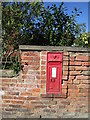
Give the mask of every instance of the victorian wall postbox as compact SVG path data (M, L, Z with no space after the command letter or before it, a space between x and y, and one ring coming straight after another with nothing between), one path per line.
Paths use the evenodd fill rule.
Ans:
M51 93L52 94L57 93L61 93L61 88L62 74L62 64L63 56L63 52L48 52L47 55L47 76L46 91L47 93Z

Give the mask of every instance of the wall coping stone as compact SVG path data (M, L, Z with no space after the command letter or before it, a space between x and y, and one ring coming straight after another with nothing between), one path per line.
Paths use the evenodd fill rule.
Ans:
M78 51L83 52L90 52L90 48L78 47L72 47L58 46L40 46L26 45L21 45L20 44L19 49L23 51L24 50L28 50L26 51L30 50L37 51L35 50L39 51L43 50L48 51L70 51L73 52L71 51L80 52Z
M16 76L14 74L14 70L7 70L9 69L4 70L0 69L0 78L1 78L5 77L4 78L6 77L10 78Z

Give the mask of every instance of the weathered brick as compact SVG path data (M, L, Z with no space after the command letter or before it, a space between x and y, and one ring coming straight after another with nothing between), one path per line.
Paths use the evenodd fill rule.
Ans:
M42 108L46 108L48 106L44 105L37 105L33 108L37 109L40 108L38 109Z
M70 102L68 101L62 101L61 103L65 105L70 105Z
M75 69L75 66L69 66L69 70L72 71L76 70Z
M27 100L39 100L39 98L37 97L28 97Z
M40 117L40 115L44 117L48 115L49 117L53 116L57 118L57 116L61 117L65 117L71 114L67 112L72 112L73 110L74 114L76 114L80 112L85 113L84 109L86 109L86 113L87 111L87 110L84 105L88 106L88 102L89 98L88 97L89 87L90 81L89 83L89 78L90 78L88 74L90 63L87 58L88 54L84 52L64 52L63 55L63 64L62 68L63 68L62 72L63 74L62 79L61 90L61 94L55 93L53 97L52 94L47 94L46 91L46 77L47 55L47 51L25 51L23 50L22 54L21 52L21 56L22 72L21 70L19 76L12 78L4 78L0 79L2 82L2 88L5 92L5 95L2 96L2 101L0 101L1 104L2 102L3 108L2 106L3 111L8 112L9 115L14 112L15 115L19 117L19 115L23 117L24 116L33 117L37 116ZM18 112L18 116L16 113ZM6 109L7 111L4 110Z
M25 96L31 96L31 93L29 92L24 92L20 94L22 97Z
M41 65L45 65L46 63L46 61L41 61Z
M76 55L76 60L83 61L88 61L89 60L89 56L78 55L77 57Z
M40 92L40 89L39 88L36 88L32 89L32 92Z
M68 71L68 66L63 66L63 71Z
M67 80L67 76L64 76L63 74L62 78L63 80Z
M70 65L76 66L77 64L77 66L80 65L80 67L82 63L80 62L82 61L70 61Z
M63 71L63 75L67 76L68 75L68 71Z
M45 80L46 79L46 75L40 77L42 78L40 79Z
M74 79L73 82L75 84L79 84L80 82L80 80L76 79Z
M62 53L65 55L63 56L68 56L70 54L67 52Z
M15 98L11 95L4 95L3 94L2 99L12 99Z
M46 56L41 56L41 60L45 60L46 58Z
M73 76L74 75L81 75L82 74L81 71L70 71L69 74Z
M77 89L77 86L74 84L68 84L68 89Z
M89 76L79 75L75 77L77 78L75 79L85 80L89 79Z
M88 70L88 67L77 66L76 68L75 66L75 70L79 71L82 70Z
M34 57L27 56L23 56L21 59L22 61L27 60L27 61L31 60L32 62L33 58Z
M63 61L63 65L65 66L68 66L68 61Z
M41 70L46 70L46 66L41 66Z
M44 69L42 72L41 70L41 75L45 75L46 73L46 71Z
M64 56L63 59L64 61L68 61L69 59L69 57L68 56Z
M10 82L11 82L11 79L9 78L5 78L1 80L3 81L1 82L7 82L5 83Z
M87 62L82 62L82 66L90 66L90 62L89 61Z
M67 89L63 88L65 89L62 89L62 94L66 94L67 93Z

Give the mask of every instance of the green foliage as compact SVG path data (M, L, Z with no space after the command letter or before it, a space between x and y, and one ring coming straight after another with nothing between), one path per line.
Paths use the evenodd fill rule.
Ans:
M44 45L65 46L69 46L73 45L76 36L80 36L81 37L78 39L83 39L83 36L81 36L80 35L81 33L82 32L80 27L84 25L78 26L78 25L76 21L76 17L77 17L82 13L77 9L75 8L70 17L67 12L67 8L64 7L64 3L62 2L59 7L59 8L54 4L50 7L49 5L46 9L43 2L22 2L4 3L6 2L2 3L2 34L3 41L2 44L2 60L6 61L3 67L4 69L7 68L8 59L13 63L10 68L10 65L9 67L10 69L14 69L16 73L19 71L20 67L20 65L17 59L12 57L12 53L13 55L16 49L18 52L18 49L20 44L40 45ZM85 43L86 46L86 39L84 35L84 40L85 41L81 40ZM13 58L14 60L14 61L12 60Z
M90 47L90 33L84 33L82 34L78 37L75 39L74 46L81 46L86 47Z

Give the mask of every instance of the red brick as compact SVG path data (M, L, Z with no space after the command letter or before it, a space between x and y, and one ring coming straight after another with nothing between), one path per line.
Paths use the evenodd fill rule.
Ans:
M69 84L72 84L73 82L72 78L71 80L70 78L68 81Z
M46 73L46 71L44 69L42 72L41 70L41 75L45 75Z
M62 89L67 89L67 85L62 85Z
M32 92L40 92L40 89L39 88L36 88L32 89Z
M67 76L64 76L63 74L62 78L63 80L67 80Z
M35 57L37 56L33 57L33 60L36 61L40 61L40 57Z
M23 52L22 51L21 56L39 56L39 53L37 52L32 52L28 51L27 52Z
M88 67L77 66L76 65L75 70L88 70Z
M46 75L42 76L41 75L41 79L46 79Z
M69 60L68 56L64 56L63 59L65 61Z
M67 76L68 75L68 71L63 71L63 75Z
M41 87L42 89L46 87L44 84L41 84Z
M9 101L13 104L23 104L24 102L25 101L17 100L14 99L14 100Z
M75 69L75 66L69 66L69 70L72 71L76 70Z
M33 60L33 57L27 56L21 58L22 61L27 60L27 61L32 60Z
M67 85L68 81L63 81L63 85Z
M41 84L45 83L44 84L47 82L45 80L41 80Z
M81 75L82 74L81 71L70 71L69 74L72 75Z
M46 55L47 52L46 51L42 51L41 53L42 55Z
M83 84L90 84L90 80L81 80L80 82Z
M74 61L75 60L75 56L71 56L73 57L70 57L70 61Z
M15 108L5 108L5 111L17 111L17 109Z
M42 108L46 108L48 106L44 105L37 105L36 104L35 109L40 108L38 109Z
M83 61L88 61L89 60L89 56L78 55L77 57L76 55L76 60Z
M46 64L46 61L41 61L41 64L44 65Z
M77 89L77 86L74 84L68 84L68 89L74 89L72 90Z
M22 96L17 96L19 97L15 96L14 99L21 100L26 100L26 97Z
M34 65L32 64L36 65L40 65L40 61L31 61L33 62L28 62L28 65Z
M11 82L11 79L9 78L5 78L1 80L3 81L1 82L7 82L5 83L10 82Z
M40 79L40 75L39 75L35 77L37 78L35 79Z
M80 91L78 92L83 93L88 93L88 89L83 88L78 90Z
M35 67L34 65L34 70L39 70L40 68L39 64L38 66L37 64Z
M89 61L87 62L82 62L82 66L90 66L90 62Z
M63 61L63 63L64 67L66 65L68 65L68 61Z
M78 79L83 80L81 79L85 80L89 79L89 76L79 75L75 77L77 78L75 79Z
M46 70L46 66L41 66L41 70Z
M70 77L68 78L73 80L75 77L76 76L68 76Z
M19 90L18 92L10 91L11 92L7 91L7 94L10 95L19 95Z
M74 79L73 82L75 84L79 84L80 82L80 80L76 79Z
M63 66L63 71L68 71L68 66Z
M46 56L41 56L41 60L46 60Z
M77 66L82 64L80 60L79 62L77 61L70 61L70 65L74 65L72 66L76 65L77 65Z
M44 98L49 97L47 98L52 98L52 94L41 94L41 97Z
M66 94L67 93L67 89L62 89L62 94Z
M11 99L15 98L11 95L6 95L1 97L3 98L1 99Z
M20 94L21 96L22 97L27 96L31 96L31 93L29 92L24 92Z
M87 84L80 84L77 86L80 90L80 88L84 89L82 88L89 88L89 85Z
M31 100L39 100L39 98L37 97L29 97L26 99Z
M63 56L68 56L70 54L67 52L62 53L65 55Z

